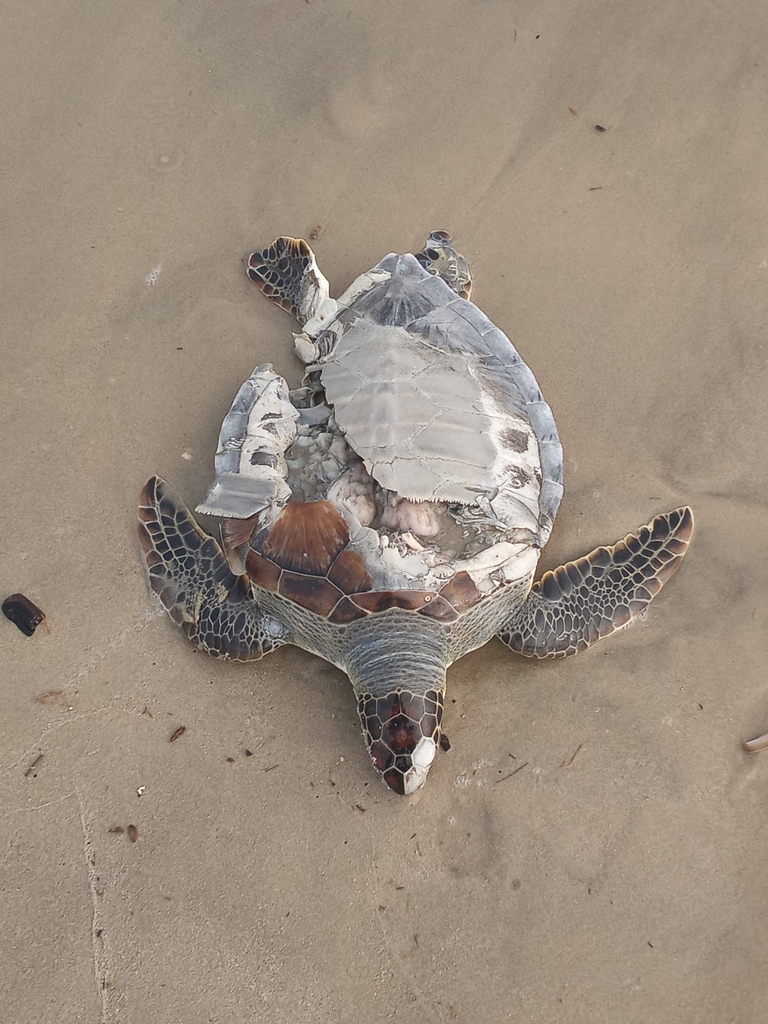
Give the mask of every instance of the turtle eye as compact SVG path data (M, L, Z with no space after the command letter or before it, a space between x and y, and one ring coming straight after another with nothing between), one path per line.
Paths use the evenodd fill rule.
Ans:
M438 251L432 248L428 248L424 251L429 260L435 262L440 259L440 255Z

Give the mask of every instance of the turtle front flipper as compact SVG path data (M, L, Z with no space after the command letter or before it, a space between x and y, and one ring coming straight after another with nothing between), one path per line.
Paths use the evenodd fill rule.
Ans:
M215 460L215 477L204 500L195 508L198 513L217 516L229 520L250 520L255 516L268 518L276 516L291 496L285 452L296 439L300 414L291 401L287 382L272 369L271 363L256 368L240 388L222 425ZM252 522L244 530L240 543L247 540L256 523Z
M142 490L138 514L138 530L151 587L173 620L198 647L215 657L241 661L257 659L288 642L286 629L277 619L261 610L251 594L248 577L234 575L218 543L201 530L186 507L162 478L153 475Z
M693 515L690 508L683 507L657 517L649 524L610 547L599 547L588 555L546 573L534 584L527 599L499 635L500 639L513 650L528 657L544 658L563 657L575 654L626 625L643 613L647 606L678 568L686 552L693 530Z
M329 297L329 283L319 270L314 254L306 241L282 235L265 249L254 252L249 256L247 271L249 277L265 295L282 308L292 314L302 325L317 314L321 306Z
M472 284L468 261L452 247L452 237L444 230L434 230L425 243L424 249L415 255L422 267L435 276L441 277L462 299L470 300Z

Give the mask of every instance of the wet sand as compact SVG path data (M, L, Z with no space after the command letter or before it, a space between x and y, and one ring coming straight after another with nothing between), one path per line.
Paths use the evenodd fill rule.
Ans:
M761 0L612 3L608 0L366 5L320 0L233 5L140 2L121 6L84 2L8 7L0 49L4 316L0 418L4 491L0 596L21 590L46 610L50 627L28 638L1 620L0 1019L10 1023L359 1024L366 1021L748 1024L766 1020L768 754L744 754L741 742L768 729L765 649L768 215L767 17ZM566 495L541 569L615 540L660 512L690 502L698 527L685 565L639 624L570 661L533 665L494 642L451 668L445 729L452 742L416 798L397 798L374 778L362 743L350 687L340 672L293 648L251 666L223 665L198 654L149 602L134 529L137 495L148 474L159 471L192 503L204 496L220 421L242 379L266 360L297 383L288 316L265 302L243 275L243 256L281 233L306 236L321 224L315 251L335 294L387 252L414 250L432 228L448 228L473 265L476 301L514 340L552 405L565 451Z

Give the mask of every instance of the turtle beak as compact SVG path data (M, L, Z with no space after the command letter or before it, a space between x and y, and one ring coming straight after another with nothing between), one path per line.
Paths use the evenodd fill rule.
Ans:
M398 690L380 697L364 696L359 700L359 710L365 741L374 767L393 791L401 795L411 795L423 786L436 754L443 709L442 693L431 690L423 694L416 694L410 691Z

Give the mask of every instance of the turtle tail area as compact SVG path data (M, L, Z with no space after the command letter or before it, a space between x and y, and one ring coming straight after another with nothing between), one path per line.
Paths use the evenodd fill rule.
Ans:
M153 475L142 490L138 513L138 531L151 588L173 620L197 647L216 657L242 661L257 659L287 642L287 632L280 622L261 610L252 596L248 577L234 575L218 543L201 530L184 504L161 478Z
M532 588L528 598L498 636L513 650L528 657L544 658L563 657L575 654L630 623L644 612L650 602L677 570L688 548L694 525L692 510L688 507L683 507L658 516L647 525L610 547L600 547L575 562L569 562L545 574Z

